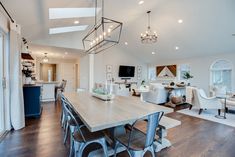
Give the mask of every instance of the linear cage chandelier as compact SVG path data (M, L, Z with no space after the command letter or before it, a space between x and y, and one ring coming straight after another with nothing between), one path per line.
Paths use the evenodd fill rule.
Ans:
M152 31L150 25L150 15L151 11L147 11L148 17L148 24L147 31L145 33L141 33L141 42L144 44L149 44L156 43L157 41L157 37L158 39L156 31Z
M104 17L104 0L102 0L102 15L101 19L97 22L97 0L96 0L95 5L95 24L94 26L83 39L83 45L86 53L91 54L96 54L109 48L119 43L122 29L122 23L114 20L110 19Z

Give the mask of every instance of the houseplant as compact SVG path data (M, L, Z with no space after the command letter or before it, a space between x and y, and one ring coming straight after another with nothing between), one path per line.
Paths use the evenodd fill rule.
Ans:
M30 84L32 80L31 78L32 76L32 69L31 71L28 67L24 67L22 71L22 72L25 76L25 84Z
M183 76L184 79L188 81L187 82L188 86L190 86L190 84L189 80L194 77L192 75L191 76L189 72L185 72Z

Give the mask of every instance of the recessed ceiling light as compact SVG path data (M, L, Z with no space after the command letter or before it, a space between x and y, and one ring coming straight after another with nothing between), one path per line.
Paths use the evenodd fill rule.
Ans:
M95 8L49 8L49 19L56 19L69 18L86 17L94 17L95 15ZM102 8L97 8L97 15L101 9Z
M68 52L65 52L65 55L68 55Z
M80 26L76 26L64 27L50 28L49 30L49 34L53 34L64 33L70 32L81 31L87 30L85 29L89 26L87 25L84 25Z
M179 18L178 23L182 24L180 23L183 23L183 21L184 20L180 19Z
M125 45L128 45L128 42L125 42Z
M144 3L145 2L142 0L137 3L140 5Z
M176 45L175 50L179 50L179 47L177 46Z
M152 51L152 55L155 55L157 53L153 52Z
M73 22L75 23L73 24L79 24L79 21L77 20Z

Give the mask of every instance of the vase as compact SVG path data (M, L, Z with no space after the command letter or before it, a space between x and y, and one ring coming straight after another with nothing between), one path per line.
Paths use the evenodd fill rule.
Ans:
M32 77L26 77L25 80L25 84L31 84L32 79L30 78Z

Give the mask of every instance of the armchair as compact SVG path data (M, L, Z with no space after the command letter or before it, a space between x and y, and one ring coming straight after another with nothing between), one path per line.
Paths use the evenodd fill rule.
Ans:
M143 93L143 99L144 101L156 104L159 104L166 103L167 99L167 91L166 91L164 86L162 84L156 83L151 83L149 87L149 92L145 93Z
M199 109L199 113L200 115L204 108L205 109L218 109L218 114L220 115L221 108L222 110L223 108L223 104L215 97L207 97L207 96L204 91L205 90L195 88L194 90L193 88L193 97L192 106Z

